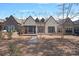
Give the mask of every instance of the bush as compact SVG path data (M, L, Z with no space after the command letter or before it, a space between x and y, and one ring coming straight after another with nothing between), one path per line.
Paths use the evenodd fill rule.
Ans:
M2 37L2 32L0 30L0 40L4 39Z
M9 46L9 52L10 56L16 56L20 55L19 51L20 53L20 49L16 47L16 44L10 42L8 46Z
M8 39L11 40L12 38L12 32L8 32Z

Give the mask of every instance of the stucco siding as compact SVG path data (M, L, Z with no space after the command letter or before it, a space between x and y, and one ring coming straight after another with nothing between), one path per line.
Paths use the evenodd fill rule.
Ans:
M46 23L45 26L45 33L48 34L48 27L50 26L55 27L55 33L57 33L57 29L58 25L56 21L55 21L53 17L50 17Z

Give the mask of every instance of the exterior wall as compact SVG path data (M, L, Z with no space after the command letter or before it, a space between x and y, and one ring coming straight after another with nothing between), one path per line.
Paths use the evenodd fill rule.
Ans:
M54 26L55 28L55 33L57 33L57 29L58 25L56 21L55 21L53 17L50 17L46 23L45 26L45 33L48 34L48 27L50 26Z
M37 22L36 25L37 30L36 28L37 35L38 34L44 34L45 33L45 22ZM38 33L38 31L39 29L37 28L41 26L44 27L44 31L43 29L44 32L42 33Z

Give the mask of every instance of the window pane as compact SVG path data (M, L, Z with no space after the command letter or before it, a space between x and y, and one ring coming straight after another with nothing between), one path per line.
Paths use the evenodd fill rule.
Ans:
M55 32L55 27L48 27L48 33L52 33Z

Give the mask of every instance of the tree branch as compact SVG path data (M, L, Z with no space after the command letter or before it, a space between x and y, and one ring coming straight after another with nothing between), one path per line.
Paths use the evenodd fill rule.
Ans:
M73 4L69 4L68 10L67 13L67 17L68 17L71 11L72 7Z
M71 18L72 20L75 16L76 18L79 14L79 12L77 13L73 16Z

